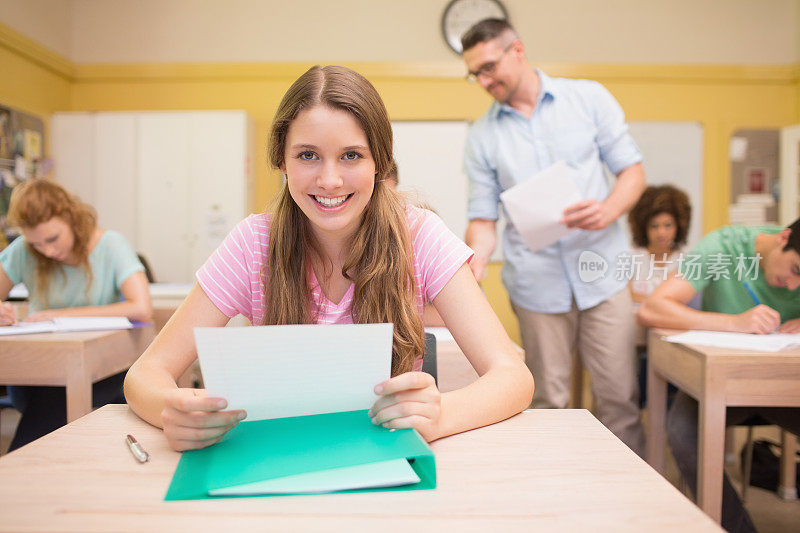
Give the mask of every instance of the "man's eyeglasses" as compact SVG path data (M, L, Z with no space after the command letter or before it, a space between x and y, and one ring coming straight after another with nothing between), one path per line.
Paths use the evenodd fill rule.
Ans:
M469 72L465 77L466 80L471 83L476 83L480 76L484 76L491 77L494 73L499 63L505 55L511 48L515 41L512 41L495 60L483 64L475 72Z

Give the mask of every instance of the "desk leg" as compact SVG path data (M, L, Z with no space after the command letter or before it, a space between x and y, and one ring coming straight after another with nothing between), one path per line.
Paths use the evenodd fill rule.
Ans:
M647 463L663 476L665 472L665 450L666 440L665 421L667 386L663 377L655 371L655 367L652 358L648 365L647 392L648 427L646 447Z
M85 365L84 354L81 352L79 364L70 365L67 376L66 385L67 424L91 412L92 408L92 382L88 370Z
M721 519L725 432L725 420L726 410L724 392L721 387L714 387L714 381L706 376L705 390L699 403L698 466L698 491L697 498L699 507L714 520L719 523Z
M797 439L794 435L784 429L782 432L782 444L780 476L778 491L779 496L785 500L797 500L796 479L796 470L797 466L796 461Z

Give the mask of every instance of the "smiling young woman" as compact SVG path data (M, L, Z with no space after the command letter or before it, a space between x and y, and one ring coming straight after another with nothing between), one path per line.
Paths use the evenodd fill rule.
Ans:
M247 414L240 410L226 410L226 399L205 397L204 392L178 388L175 381L197 356L191 329L196 326L223 326L231 316L242 313L254 324L394 323L391 378L375 385L376 399L369 414L373 422L389 428L415 428L429 441L507 418L527 407L533 392L533 379L479 288L467 264L473 254L433 212L405 203L385 179L393 168L391 127L384 104L374 87L357 72L338 66L311 68L288 89L275 115L269 143L270 162L287 176L271 213L254 214L240 223L197 273L198 284L158 337L129 372L125 384L128 403L146 421L163 428L170 445L179 450L202 448L217 442ZM422 313L430 300L481 377L467 388L441 394L431 376L421 371L424 348ZM280 353L267 353L264 357L282 357Z

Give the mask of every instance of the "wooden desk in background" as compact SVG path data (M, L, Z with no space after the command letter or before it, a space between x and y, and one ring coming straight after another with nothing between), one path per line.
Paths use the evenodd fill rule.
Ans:
M648 339L648 359L647 403L649 414L647 445L647 461L659 472L664 473L666 390L666 381L670 382L696 399L699 404L697 501L700 508L719 523L721 512L726 406L773 406L800 407L800 348L768 353L672 343L663 340L662 336L678 332L651 328Z
M473 368L455 341L451 339L441 340L437 339L437 365L438 387L441 392L447 392L458 389L470 384L478 378L477 372Z
M437 464L438 488L426 491L404 491L166 502L162 501L180 455L170 449L161 431L140 420L126 405L108 405L0 459L0 531L189 531L193 530L278 531L485 531L498 527L505 531L683 531L721 531L718 526L584 410L531 410L497 424L432 442ZM126 433L134 435L151 457L150 462L138 464L124 443Z
M154 337L154 328L148 325L127 330L51 333L5 336L0 337L0 385L66 386L67 420L72 421L92 411L92 383L126 370L137 359Z

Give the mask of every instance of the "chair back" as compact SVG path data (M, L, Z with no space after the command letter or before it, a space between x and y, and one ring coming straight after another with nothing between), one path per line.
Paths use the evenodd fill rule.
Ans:
M146 277L149 283L155 283L156 281L151 268L148 262L145 257L141 254L137 252L137 257L144 267Z
M433 377L438 387L438 380L436 346L436 337L431 333L425 333L425 349L423 361L422 371L426 372L433 376Z

